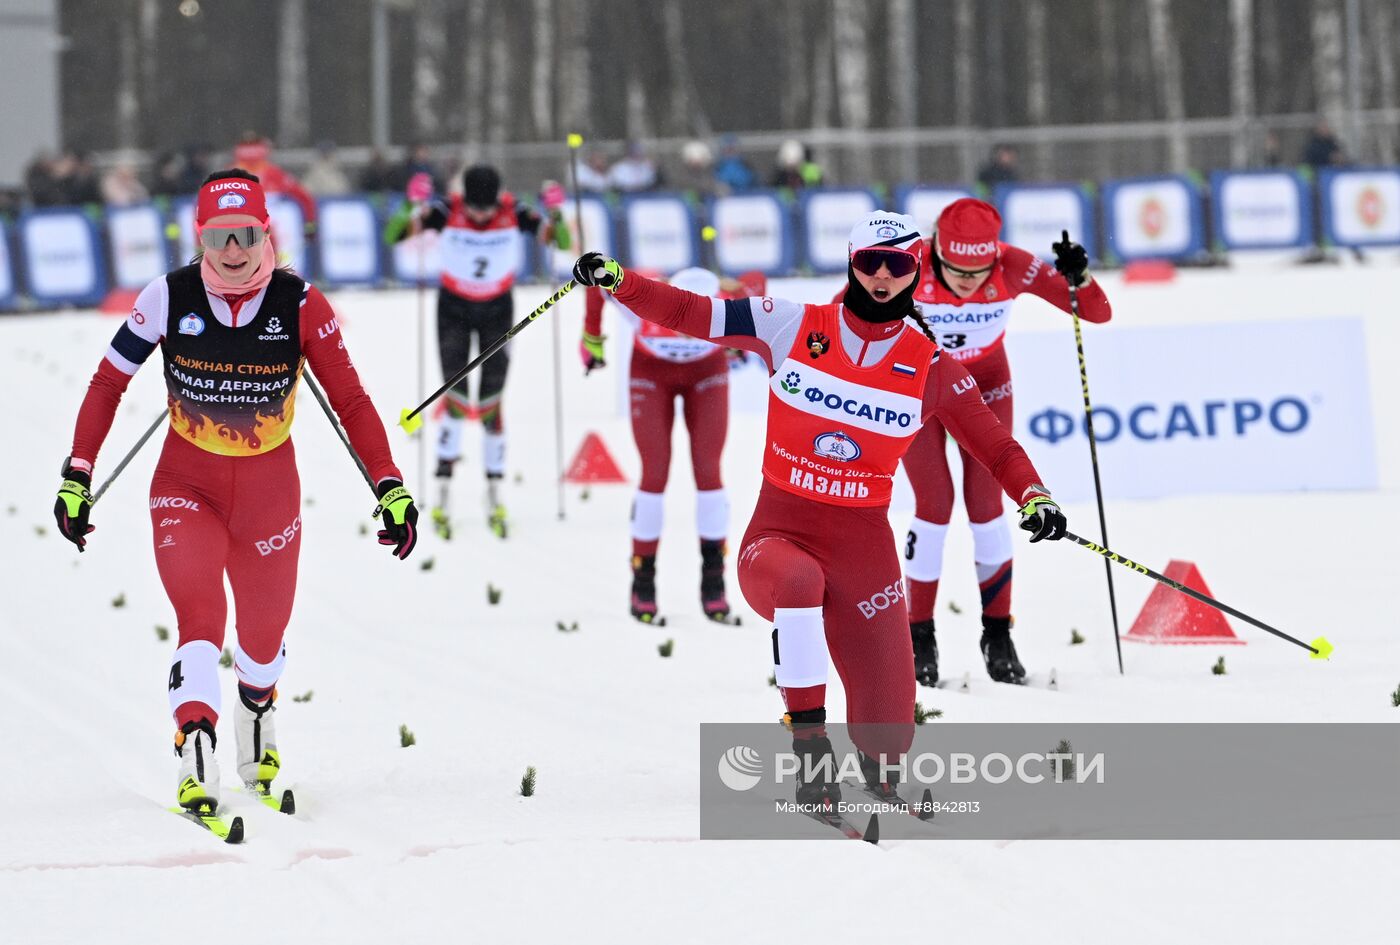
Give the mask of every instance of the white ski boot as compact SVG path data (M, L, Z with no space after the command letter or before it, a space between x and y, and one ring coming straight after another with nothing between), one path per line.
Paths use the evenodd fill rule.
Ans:
M263 704L250 701L240 688L238 702L235 708L235 726L238 775L247 789L264 796L269 796L271 783L280 770L280 756L277 750L274 723L276 689Z
M186 723L175 735L175 752L180 759L177 787L177 799L179 806L188 810L212 814L218 809L220 781L219 770L215 754L216 740L213 727L208 721Z

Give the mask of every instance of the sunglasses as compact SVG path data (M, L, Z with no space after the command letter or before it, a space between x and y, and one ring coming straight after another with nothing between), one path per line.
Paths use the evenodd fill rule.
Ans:
M246 251L262 243L267 227L255 225L242 225L240 226L207 226L200 228L199 237L201 244L208 250L220 251L226 248L230 238Z
M904 250L885 248L868 248L856 250L852 255L851 264L854 269L868 276L875 276L882 266L887 267L891 277L898 278L909 275L919 268L919 260L915 255Z
M945 272L954 276L965 278L978 278L991 271L995 264L991 265L975 270L969 270L961 269L952 265L940 256L939 261Z

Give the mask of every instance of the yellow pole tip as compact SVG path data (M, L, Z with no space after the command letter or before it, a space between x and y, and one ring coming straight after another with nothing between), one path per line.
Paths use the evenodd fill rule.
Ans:
M717 230L712 226L707 225L702 228L701 235L703 240L707 242L713 242L717 236Z
M421 428L423 421L421 415L414 416L409 409L405 408L401 412L399 424L406 432L411 435Z
M1311 654L1309 658L1316 659L1329 659L1334 649L1333 645L1324 637L1320 636L1315 639L1310 644L1316 652Z
M576 149L582 146L583 140L582 135L577 133L570 133L567 137L568 146L572 149Z

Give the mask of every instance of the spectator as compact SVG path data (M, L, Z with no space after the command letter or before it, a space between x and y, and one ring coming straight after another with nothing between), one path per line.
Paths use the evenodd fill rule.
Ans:
M1265 135L1260 165L1267 168L1276 168L1283 164L1281 144L1277 132L1269 129Z
M272 141L251 131L246 133L234 149L234 165L257 176L267 196L280 195L293 199L301 208L306 234L309 238L314 232L316 223L316 208L315 201L296 177L271 161Z
M149 200L149 193L140 180L134 168L126 163L113 168L104 175L101 182L101 190L102 202L110 206L130 206L143 203Z
M1345 164L1345 156L1341 145L1330 125L1325 119L1319 119L1315 125L1302 153L1301 162L1317 170L1323 167Z
M418 173L427 173L432 179L434 192L440 194L444 192L443 180L432 162L429 146L422 143L414 143L410 146L404 161L396 170L392 178L391 189L398 192L403 192L412 178Z
M64 181L65 203L72 205L81 205L100 204L102 200L101 187L96 169L87 153L69 150L64 156L67 171Z
M25 170L24 182L29 201L36 207L57 205L62 202L58 183L55 179L55 161L52 155L41 151L33 159Z
M642 143L638 141L629 141L624 156L609 169L607 179L610 187L622 193L635 193L653 189L658 185L660 178L654 161L648 156Z
M581 165L577 169L579 191L584 192L605 193L609 188L607 154L597 149L590 149Z
M351 189L350 181L336 158L336 145L332 142L326 141L317 145L317 155L305 174L303 182L307 189L315 196L337 196L349 193Z
M151 191L153 195L160 197L171 197L182 192L179 186L185 160L181 153L170 151L162 151L157 154L153 163L152 184Z
M388 192L393 189L396 172L382 153L377 149L371 152L369 161L361 173L359 179L359 188L363 191L374 193Z
M990 160L978 171L977 180L989 193L999 184L1013 183L1019 180L1018 163L1018 151L1014 146L1007 144L998 144L993 147Z
M186 145L179 173L179 194L184 195L190 193L196 193L212 170L210 156L210 149L207 144L197 143Z
M679 189L688 193L693 199L702 200L714 195L716 187L713 154L710 148L705 142L698 140L690 140L683 145L681 151L682 167L676 183Z
M721 138L721 157L715 168L715 178L719 193L730 193L752 189L757 184L757 176L740 152L738 138L731 134Z
M777 163L772 180L772 186L795 191L807 187L820 186L823 178L823 171L811 158L810 149L797 140L789 139L780 146L777 156Z

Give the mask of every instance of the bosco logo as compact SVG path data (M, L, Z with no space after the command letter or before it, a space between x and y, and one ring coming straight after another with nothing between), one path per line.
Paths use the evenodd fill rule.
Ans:
M866 600L857 602L858 609L867 620L872 619L877 613L886 610L903 599L903 586L902 581L887 586L881 591L877 592Z
M247 202L246 198L241 194L229 192L221 195L217 200L217 207L220 209L234 209L244 207Z

